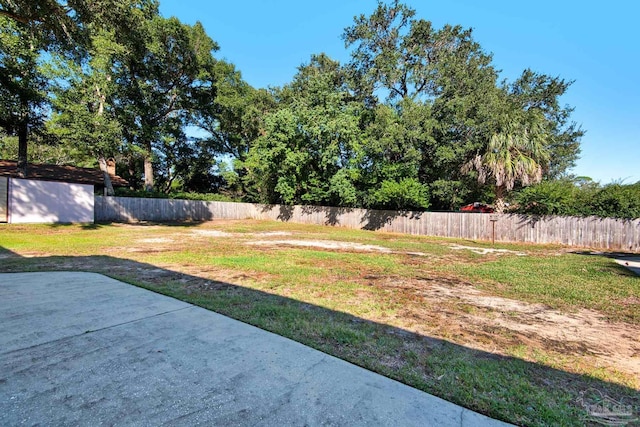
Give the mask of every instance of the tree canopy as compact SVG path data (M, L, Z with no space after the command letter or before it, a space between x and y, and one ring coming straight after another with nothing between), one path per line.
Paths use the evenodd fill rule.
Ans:
M191 26L159 14L156 0L0 0L0 124L4 133L2 154L17 140L19 164L27 166L27 141L41 158L57 154L67 162L99 164L107 180L106 159L114 158L134 189L168 192L177 191L218 192L239 200L265 203L310 204L388 209L455 209L470 201L497 202L501 207L513 192L532 184L564 177L578 156L582 129L571 120L572 107L563 105L560 101L573 82L525 69L515 81L500 81L492 56L473 38L473 31L453 24L437 28L400 1L379 2L371 14L358 15L342 35L351 60L342 64L323 53L312 53L308 63L301 65L290 83L268 89L251 87L234 65L214 57L219 47L199 22Z

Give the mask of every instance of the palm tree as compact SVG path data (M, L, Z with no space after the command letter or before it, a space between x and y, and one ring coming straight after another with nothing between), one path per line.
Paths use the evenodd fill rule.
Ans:
M528 123L520 121L510 120L503 125L501 131L494 133L491 137L485 153L479 154L463 166L463 172L467 173L475 169L478 173L478 182L483 185L489 180L494 181L495 189L495 207L497 214L504 211L506 194L513 189L514 185L519 181L521 185L526 186L540 182L542 178L544 168L548 165L550 155L547 148L548 134L543 124L543 117L531 115Z

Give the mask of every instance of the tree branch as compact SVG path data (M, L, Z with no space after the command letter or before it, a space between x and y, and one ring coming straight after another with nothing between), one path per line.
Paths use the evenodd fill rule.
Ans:
M28 24L32 21L36 21L38 20L28 17L22 16L18 14L5 10L0 9L0 16L4 16L17 22L24 24Z

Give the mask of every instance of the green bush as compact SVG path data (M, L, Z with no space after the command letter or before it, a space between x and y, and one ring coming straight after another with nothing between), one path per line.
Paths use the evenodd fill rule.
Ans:
M168 194L162 192L152 191L146 191L141 189L139 190L134 190L127 188L114 188L115 196L122 197L128 197L151 198L169 198Z
M371 194L370 201L371 208L383 209L402 210L406 209L411 210L423 210L429 208L429 195L428 188L415 179L411 178L405 178L399 181L394 181L386 180L381 183L380 187Z
M559 180L557 181L544 181L536 185L524 188L514 197L517 205L516 212L537 215L581 215L581 211L578 200L580 196L581 189L572 182L567 180Z
M516 207L514 211L520 213L538 215L594 216L631 219L640 218L640 182L633 184L626 184L614 183L603 186L589 182L578 182L574 180L564 179L565 180L544 181L536 185L525 188L515 196Z
M174 199L190 200L209 201L219 201L230 202L237 201L232 198L223 194L213 193L178 192L173 192L167 193L154 191L150 192L143 190L133 190L126 188L115 188L115 196L126 197L153 198Z
M617 183L607 185L601 188L595 195L590 204L590 214L605 217L612 217L630 219L640 218L640 182L629 185L624 185Z
M175 199L193 200L208 201L213 201L232 202L237 201L232 198L228 196L222 194L216 193L205 193L183 192L177 192L175 193L170 193L168 198Z

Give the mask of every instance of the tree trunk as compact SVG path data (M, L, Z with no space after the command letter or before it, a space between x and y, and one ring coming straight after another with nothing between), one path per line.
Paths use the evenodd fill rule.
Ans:
M112 183L110 177L109 171L105 157L101 153L98 157L98 161L101 172L102 170L104 181L104 196L114 196L115 194ZM96 96L99 101L99 105L97 113L98 117L103 116L104 112L104 106L106 98L102 93L99 86L95 84L95 90Z
M18 160L17 162L18 176L22 178L26 178L28 173L27 166L27 153L28 145L27 147L28 131L28 119L25 117L19 126L18 133Z
M108 170L106 160L103 156L99 156L98 159L99 167L103 174L104 180L104 186L105 196L114 196L115 193L113 187Z
M169 168L169 175L168 180L165 186L164 191L165 194L169 194L171 190L172 183L173 183L175 179L175 175L171 172L171 168Z
M496 190L495 209L496 213L502 214L504 211L506 205L505 200L506 193L505 188L504 186L496 186Z
M139 186L139 180L136 173L136 167L135 160L132 154L130 154L128 158L129 180L130 187L129 185L130 190L138 190Z
M154 185L153 167L150 153L144 157L144 171L145 191L149 192L153 191Z

